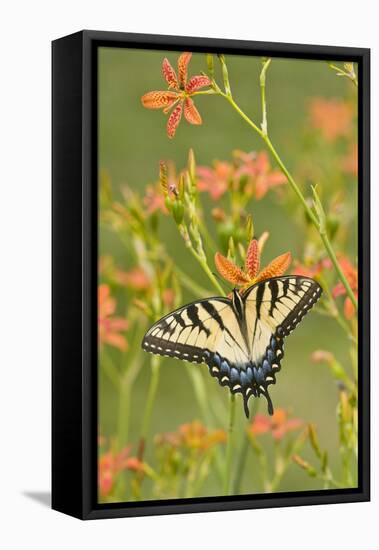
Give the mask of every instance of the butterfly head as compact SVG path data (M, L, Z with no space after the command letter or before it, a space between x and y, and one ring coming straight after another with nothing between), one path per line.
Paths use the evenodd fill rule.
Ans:
M244 315L244 307L243 300L238 290L239 289L234 288L232 292L232 301L233 307L239 318L242 319Z

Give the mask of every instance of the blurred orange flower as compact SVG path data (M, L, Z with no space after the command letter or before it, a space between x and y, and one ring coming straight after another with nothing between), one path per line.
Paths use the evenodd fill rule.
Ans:
M324 138L328 141L333 141L342 136L348 136L351 132L354 113L354 109L352 105L344 100L338 99L312 98L309 107L311 125L320 131Z
M112 317L116 309L116 300L111 297L109 285L101 284L98 288L98 331L100 344L108 344L117 348L123 351L127 350L127 342L124 336L120 332L128 329L129 325L128 320L118 317Z
M150 279L144 270L140 267L136 267L128 271L123 271L119 269L115 271L114 277L117 282L118 283L132 289L137 290L145 290L150 287L151 282Z
M100 496L107 496L112 490L117 476L122 470L140 471L144 471L145 469L144 463L139 460L138 458L129 456L130 452L130 446L123 448L119 453L110 450L99 457L98 466L98 485Z
M235 163L231 163L224 161L214 161L212 167L204 166L197 167L198 183L198 189L202 192L208 192L212 200L217 200L221 198L229 188L238 189L243 179L245 180L243 190L245 195L249 197L254 195L257 200L262 199L271 188L281 185L286 183L286 178L281 171L272 169L270 164L268 154L264 151L246 153L237 149L233 154Z
M215 255L215 265L220 275L227 281L235 285L242 286L242 291L254 284L267 279L283 275L290 265L291 260L291 256L290 252L285 253L277 257L268 264L263 270L259 271L260 267L260 257L261 253L258 241L254 238L250 243L247 251L245 263L245 271L237 266L230 260L218 252Z
M166 215L169 213L165 205L164 197L161 191L160 184L156 185L147 185L145 191L145 195L143 199L143 203L146 208L146 213L149 215L159 211Z
M270 433L275 440L280 440L289 432L298 430L304 425L303 421L297 418L289 418L289 414L286 410L277 408L272 416L257 414L254 418L248 429L249 433L254 436L256 436L267 433Z
M345 256L339 256L338 259L343 272L355 296L358 300L358 272L356 267L352 265L349 259ZM355 313L355 309L354 305L349 297L346 297L344 303L344 314L347 319L350 320L354 317ZM346 296L346 290L342 283L343 282L338 282L336 286L333 289L332 293L334 297L342 296L342 295Z
M273 170L270 164L268 155L266 151L262 151L258 153L254 152L247 153L237 150L234 153L235 158L241 162L241 164L236 173L236 177L239 178L244 175L248 176L255 184L255 198L258 200L262 199L271 188L276 186L285 184L287 180L284 174L279 170Z
M182 424L176 432L161 434L156 437L156 442L158 445L166 443L174 447L182 447L195 450L204 451L220 443L226 443L226 434L224 430L217 430L209 431L200 421L195 420L189 423Z
M174 303L175 297L175 293L173 289L171 288L167 288L163 290L162 295L162 300L165 306L168 308L172 307Z
M233 180L235 169L232 164L216 160L213 164L213 168L205 166L197 166L197 173L198 177L197 186L200 192L208 192L212 200L219 200L227 190L230 183Z
M343 171L349 174L356 176L358 175L358 144L352 144L347 155L342 159L342 167Z
M142 96L141 100L144 107L150 109L163 109L163 113L167 113L171 110L167 125L167 134L169 138L173 138L182 116L183 111L186 119L190 124L197 125L202 124L202 120L191 97L196 91L211 84L210 79L204 75L193 76L187 81L188 64L193 54L185 52L180 55L178 62L178 76L166 57L163 61L162 68L163 75L169 87L169 91L155 91L149 92Z
M295 262L295 269L291 272L295 275L299 275L312 278L316 277L322 273L324 269L329 269L332 267L332 263L329 258L325 258L314 264L308 265L303 264L299 262Z

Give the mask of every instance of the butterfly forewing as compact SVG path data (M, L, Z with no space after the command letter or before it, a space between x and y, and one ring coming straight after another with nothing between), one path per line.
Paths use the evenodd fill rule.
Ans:
M220 297L198 301L183 307L167 315L152 326L146 334L141 346L147 351L188 361L200 363L204 362L209 364L211 357L216 351L224 357L231 361L240 361L248 359L248 353L239 326L238 321L232 307L229 299Z

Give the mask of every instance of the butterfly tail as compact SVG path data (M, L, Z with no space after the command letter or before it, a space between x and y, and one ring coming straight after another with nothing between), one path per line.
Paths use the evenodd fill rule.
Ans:
M274 410L270 395L269 394L267 388L263 394L265 397L267 401L268 410L268 414L271 416L273 415L274 411Z
M243 395L244 411L247 418L248 420L249 418L249 412L248 401L249 397L245 392Z

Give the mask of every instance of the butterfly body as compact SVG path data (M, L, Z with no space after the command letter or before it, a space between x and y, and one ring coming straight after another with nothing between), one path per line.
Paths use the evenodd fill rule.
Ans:
M267 401L269 414L273 414L273 407L268 391L268 385L276 383L276 374L280 369L283 356L283 340L296 326L321 295L322 290L318 283L309 278L300 276L286 276L268 279L250 287L241 294L234 288L231 298L221 297L212 297L191 303L167 315L155 323L145 335L142 346L145 351L191 362L207 364L211 375L216 378L222 386L228 386L232 393L242 393L245 413L249 417L248 401L251 396L258 397L263 394Z

